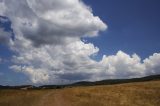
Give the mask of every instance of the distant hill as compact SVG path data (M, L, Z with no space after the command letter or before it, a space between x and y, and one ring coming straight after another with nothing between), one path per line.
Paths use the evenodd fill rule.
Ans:
M24 89L22 90L31 89L58 89L68 87L83 86L90 86L103 85L107 85L120 84L125 83L140 82L151 81L160 80L160 75L150 75L152 76L148 76L140 78L124 79L110 79L98 81L93 82L85 81L77 82L72 84L64 85L45 85L37 87L30 85L14 86L4 86L0 85L0 89Z
M4 86L0 85L0 89L30 89L37 88L35 86L31 85L27 85L15 86Z
M152 76L148 76L140 78L125 79L110 79L98 81L93 82L89 82L85 81L79 82L72 84L72 86L87 86L102 85L108 85L117 84L126 83L137 82L152 81L156 80L160 80L160 75L150 75Z

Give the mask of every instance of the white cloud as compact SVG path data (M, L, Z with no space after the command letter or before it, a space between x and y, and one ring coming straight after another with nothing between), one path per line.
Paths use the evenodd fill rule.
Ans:
M41 67L41 69L34 69L34 68L30 66L31 67L27 66L28 67L25 66L17 65L14 65L10 66L10 69L14 70L16 72L21 72L29 76L30 80L34 83L44 83L45 80L47 83L48 77L49 77L47 72L45 68L44 71Z
M151 55L150 57L145 59L144 62L145 67L146 69L146 73L149 74L160 74L160 53L154 53L152 57Z
M84 36L88 36L92 37L97 35L99 31L104 30L108 27L102 22L98 16L94 16L91 11L90 7L88 7L80 0L44 0L25 0L17 2L16 0L3 0L3 2L0 2L1 6L4 3L6 8L4 12L1 12L4 14L0 14L9 17L12 22L12 26L14 31L16 34L16 36L19 36L19 33L23 35L27 39L31 40L34 45L37 46L44 44L59 44L66 43L66 39L71 38L77 38Z
M6 7L3 1L1 0L0 1L0 14L4 14L4 13L6 9Z
M18 72L22 71L22 67L17 65L13 65L9 67L11 68L10 69L14 70L14 71Z
M5 9L1 10L0 15L6 16L10 19L12 23L12 27L14 31L16 38L14 42L9 44L11 50L15 51L17 53L13 57L12 61L14 65L10 66L10 69L23 73L29 77L31 82L36 83L40 83L57 84L62 83L67 83L71 81L88 80L97 80L111 78L119 78L138 77L147 75L152 74L159 74L160 55L157 53L142 61L138 55L134 54L131 56L121 51L118 51L117 54L109 56L103 56L102 60L98 62L92 59L91 56L95 56L98 52L99 48L94 46L92 43L86 43L81 41L81 37L93 37L97 35L99 31L104 31L107 27L98 17L93 15L91 8L85 5L82 1L78 0L26 0L21 0L17 2L16 0L1 0L0 7L2 4Z
M147 75L156 74L160 74L159 68L160 60L160 54L155 54L147 59L143 60L145 62L140 62L142 61L140 57L138 55L134 54L131 56L121 51L118 51L116 55L107 56L103 56L102 60L98 62L90 58L90 56L95 54L98 52L98 48L96 46L95 48L93 44L86 44L81 41L76 41L78 42L73 42L67 45L49 45L38 48L28 46L22 48L18 48L20 54L16 56L14 56L13 60L18 66L22 66L23 68L22 72L29 76L32 82L37 83L58 83L62 80L66 82L66 83L70 81L89 80L98 80L112 78L126 78L141 77Z
M144 76L145 74L145 68L143 64L142 62L141 64L141 60L139 56L135 54L134 54L131 56L121 51L118 51L116 55L107 56L103 56L103 58L101 62L101 64L102 64L104 68L105 66L106 74L109 74L107 75L112 76L114 78L124 78L135 77Z
M73 75L78 73L81 74L89 73L90 74L92 70L89 70L85 68L88 67L93 68L92 64L96 63L94 60L90 59L90 56L95 54L100 50L92 44L86 44L83 42L79 40L69 43L66 45L47 45L36 48L28 43L25 38L23 42L21 39L24 45L21 45L21 43L16 43L17 45L12 46L12 50L17 51L18 55L14 56L13 57L13 62L18 65L13 67L11 66L12 69L17 70L20 72L20 68L21 68L22 72L30 76L31 80L34 82L48 82L48 77L53 83L53 79L58 80L62 79L58 77L60 77L66 75L64 74L70 75L72 74ZM48 76L47 78L43 78L42 75L44 75L44 77ZM36 77L35 78L35 73L37 73ZM33 77L32 75L31 73L33 73ZM78 79L76 80L80 80L82 79ZM24 43L25 41L27 42L25 43ZM40 77L37 76L41 75L40 76ZM68 79L63 79L66 80Z

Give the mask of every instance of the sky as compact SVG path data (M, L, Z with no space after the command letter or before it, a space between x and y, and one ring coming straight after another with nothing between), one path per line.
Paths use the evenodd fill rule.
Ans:
M31 84L35 85L50 84L62 84L71 83L79 81L93 81L105 79L124 78L130 78L148 76L146 75L160 74L160 19L160 13L159 15L160 7L160 0L82 0L46 0L45 2L42 0L25 0L21 1L13 0L0 0L0 85L14 85Z

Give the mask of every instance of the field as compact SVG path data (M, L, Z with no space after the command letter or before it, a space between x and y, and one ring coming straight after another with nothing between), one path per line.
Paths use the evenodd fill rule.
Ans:
M0 90L0 106L160 106L160 81L150 81L146 82L128 83L126 84L108 85L98 86L82 87L78 87L59 89L55 89L45 90L47 89L41 90Z

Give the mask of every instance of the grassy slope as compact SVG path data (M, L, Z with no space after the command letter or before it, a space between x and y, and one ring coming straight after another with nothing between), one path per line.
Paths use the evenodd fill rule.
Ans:
M99 86L83 87L68 88L57 90L6 90L0 90L0 106L159 106L160 102L160 81L151 81L147 82L131 83L126 84L108 85Z

